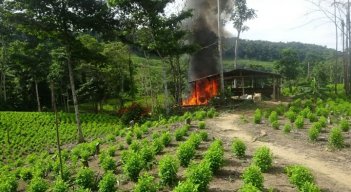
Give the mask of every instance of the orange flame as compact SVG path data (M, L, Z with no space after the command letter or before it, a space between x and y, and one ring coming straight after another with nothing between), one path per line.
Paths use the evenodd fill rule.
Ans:
M209 100L218 95L219 86L218 84L218 80L216 79L202 79L200 80L194 82L194 83L192 92L189 98L183 101L182 104L183 106L187 106L204 105L208 104Z

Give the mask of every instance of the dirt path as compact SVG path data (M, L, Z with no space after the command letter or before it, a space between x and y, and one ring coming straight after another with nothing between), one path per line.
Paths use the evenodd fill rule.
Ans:
M338 165L330 161L325 161L323 158L323 154L319 151L314 152L314 149L307 149L293 144L285 145L279 145L279 142L254 141L258 134L254 135L243 126L240 125L240 115L236 114L225 114L217 118L210 120L207 122L210 126L212 130L210 130L215 137L220 137L230 142L234 138L240 138L245 141L249 148L253 148L254 149L261 146L266 146L270 148L274 155L276 164L284 162L284 164L301 164L306 166L314 172L317 182L320 186L328 191L351 191L351 170L347 167Z

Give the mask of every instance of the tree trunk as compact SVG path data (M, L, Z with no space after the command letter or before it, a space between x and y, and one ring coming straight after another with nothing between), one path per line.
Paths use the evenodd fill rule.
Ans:
M237 61L238 57L237 57L239 42L240 37L241 33L241 28L240 30L239 28L238 33L235 43L234 58L234 69L237 69Z
M350 28L350 1L348 0L348 6L347 10L348 8L347 15L347 29L346 33L347 41L346 46L347 44L346 50L347 48L347 92L349 96L350 94L350 61L351 63L350 58L350 48L351 44L350 31L351 33Z
M334 0L334 22L335 26L336 42L335 59L335 67L334 74L335 78L334 76L335 90L335 94L337 94L337 76L338 60L338 27L337 23L336 8L336 1Z
M67 55L68 53L68 61L67 59L69 73L70 85L72 93L72 97L74 106L76 121L77 129L78 143L80 143L84 142L83 131L82 133L80 118L79 108L77 96L75 88L73 71L72 68L71 51L68 47Z
M223 71L224 71L223 67L222 54L222 48L221 25L221 13L220 0L217 0L217 8L218 14L217 12L218 21L217 19L218 29L218 48L219 58L220 76L220 82L221 98L225 97L224 96L224 78Z
M35 86L36 96L37 104L38 112L41 112L41 107L39 93L38 86L38 82L36 79L34 83L35 83Z
M60 167L60 171L61 179L63 179L63 171L62 166L63 168L62 159L60 143L59 128L58 116L57 113L56 102L54 86L54 83L52 81L50 82L51 96L52 108L55 115L55 119L56 137L57 147L58 151Z

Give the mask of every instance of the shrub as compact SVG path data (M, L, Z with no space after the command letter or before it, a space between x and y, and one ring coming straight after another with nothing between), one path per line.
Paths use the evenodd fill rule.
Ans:
M111 134L108 134L106 137L106 141L111 142L115 142L116 140L115 135Z
M159 154L164 148L165 147L163 143L161 138L158 138L154 140L152 144L154 152L156 153L154 154Z
M212 178L212 174L209 162L203 161L197 164L191 164L186 171L186 177L188 181L195 184L196 185L198 185L198 191L206 191L209 183L210 182Z
M340 127L343 132L348 132L350 128L349 125L349 121L348 123L347 119L342 119L339 124Z
M198 124L199 129L205 129L206 125L207 124L203 121L200 121Z
M176 141L180 141L184 139L183 138L185 135L183 129L179 128L181 129L177 129L175 132L175 137Z
M191 182L187 180L183 182L181 182L174 188L173 192L198 192L198 185Z
M191 159L194 157L195 153L195 146L188 142L183 142L185 143L181 143L178 148L176 153L179 160L181 166L186 167L189 165Z
M55 192L64 192L68 191L69 187L67 183L61 179L59 179L55 181L52 191Z
M116 146L111 146L107 148L106 151L106 152L109 156L114 157L115 155L116 150L117 150Z
M308 136L311 141L316 141L318 138L320 132L319 131L316 127L312 126L309 130L308 132Z
M132 103L132 105L128 107L121 108L118 112L118 115L122 117L121 118L122 123L128 125L130 121L134 120L136 122L140 121L140 120L149 115L148 114L149 110L141 106L140 104L136 103Z
M126 138L125 138L128 145L130 145L132 142L133 136L132 138L132 133L129 132L126 136Z
M309 182L305 182L302 187L301 190L303 192L319 192L321 191L318 186L314 183Z
M344 140L341 129L339 128L333 128L330 133L329 137L328 142L330 146L330 147L334 148L339 149L343 148L344 144Z
M199 111L195 112L195 119L201 121L205 119L207 115L206 111L200 110L202 111Z
M39 177L35 177L37 178L33 178L30 183L28 187L28 191L31 192L46 192L48 190L49 186L47 182L43 179Z
M213 108L209 109L207 112L207 116L208 118L212 118L216 116L216 110Z
M158 138L160 138L160 133L158 132L154 132L152 135L152 139L154 140Z
M100 163L102 168L103 168L105 172L110 171L115 171L117 166L116 167L116 162L113 158L109 156L106 156L102 159L101 163Z
M298 116L295 121L294 123L297 128L299 129L303 128L304 124L304 117L302 116Z
M95 187L95 178L94 171L89 168L85 167L82 167L78 172L76 177L75 182L77 185L82 187L85 188L91 189Z
M265 172L269 170L272 166L273 156L269 148L267 147L259 147L255 152L253 156L253 164L258 166L261 170L261 171Z
M205 131L200 131L199 134L200 135L202 140L205 141L209 140L208 139L208 133Z
M240 188L239 192L260 192L262 191L250 183L246 184L245 184Z
M152 147L146 144L141 148L141 149L139 153L144 163L144 164L148 164L152 162L155 158L155 153Z
M318 122L320 123L322 127L326 127L327 125L327 121L326 117L322 116L321 116Z
M290 110L286 112L285 115L290 121L292 123L295 121L297 116L295 112L291 110Z
M245 143L242 140L238 139L234 139L232 143L232 146L231 146L233 154L237 157L241 158L245 157L246 147Z
M262 119L262 111L260 109L256 109L254 116L254 123L256 124L260 124Z
M24 181L28 181L32 179L33 175L32 171L31 169L27 167L23 167L20 171L20 178L24 180Z
M154 181L154 177L151 176L147 174L143 174L138 180L137 184L135 185L134 192L156 192L157 190L157 186Z
M269 116L269 122L272 123L273 123L273 122L278 120L278 113L276 111L272 111Z
M192 133L189 137L187 141L188 142L192 145L197 149L199 146L202 140L201 136L200 135L196 133Z
M170 145L171 141L172 141L172 137L169 131L166 132L161 135L161 139L164 146L166 146Z
M109 171L103 176L98 185L99 189L99 192L111 192L116 191L116 189L115 185L117 181L116 176L113 174L114 173Z
M328 116L329 113L328 109L327 109L323 107L318 107L316 110L316 114L319 116Z
M135 130L134 128L134 132L135 134L137 139L141 139L143 134L143 130L142 132L140 128L136 128Z
M273 123L272 121L272 125L273 129L274 129L278 130L280 126L280 123L278 121L274 121Z
M285 170L289 178L289 181L294 185L301 191L301 190L303 186L306 182L314 183L314 178L311 172L306 168L302 166L298 165L293 165L285 168Z
M221 141L219 140L217 140L212 143L207 151L204 156L204 160L208 162L210 165L211 171L214 172L218 171L219 168L223 165L224 159L224 149Z
M305 118L307 118L308 114L312 112L311 111L309 107L307 107L303 109L300 113L300 115L304 117Z
M291 124L285 124L283 129L284 133L290 133L292 129L292 128Z
M307 118L308 118L310 122L314 122L318 121L318 119L316 115L312 112L310 112L307 114Z
M0 186L0 191L7 192L15 192L17 191L18 183L17 179L16 179L15 175L10 174L6 174L2 173L3 175L3 177L0 176L0 181L1 179Z
M140 151L141 147L141 143L137 140L133 140L129 147L130 150L131 148L131 150L136 152Z
M159 170L158 174L161 180L161 183L164 184L171 186L172 186L176 183L177 179L177 173L179 168L179 164L178 160L174 157L173 156L165 155L159 162Z
M322 130L322 124L319 122L314 122L311 127L311 128L315 128L314 129L318 130L318 132L321 132Z
M123 168L124 174L126 174L131 180L136 182L138 179L140 171L143 169L143 161L139 154L138 154L134 152L128 152L124 154L127 156L125 157L124 158L124 163Z
M263 189L263 182L264 180L260 167L259 167L255 165L252 165L245 169L242 175L242 177L244 184L250 184L257 188L261 190Z

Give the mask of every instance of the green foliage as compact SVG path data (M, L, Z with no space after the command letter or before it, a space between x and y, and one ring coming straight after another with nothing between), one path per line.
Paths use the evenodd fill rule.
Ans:
M287 123L289 124L285 124L283 129L284 133L290 133L292 129L292 128L291 124Z
M296 120L297 114L292 110L290 110L286 112L285 115L290 121L292 123Z
M318 186L314 183L310 182L305 182L300 191L303 192L319 192L321 191Z
M344 147L344 138L342 132L340 128L335 128L331 129L331 131L329 135L328 142L329 146L336 149L340 149Z
M186 177L188 181L196 185L198 185L198 191L206 191L209 183L211 181L212 177L212 173L209 162L204 161L197 164L191 164L186 171Z
M311 111L309 107L307 107L303 109L300 113L300 115L304 117L305 118L307 118L309 116L307 115L311 113Z
M301 129L304 127L304 117L302 116L298 116L295 121L294 123L296 127L296 128Z
M208 118L212 118L216 116L216 110L214 108L210 108L207 112L207 116Z
M98 185L99 191L100 192L112 192L116 191L116 189L115 184L117 183L117 179L113 172L109 171L107 172L106 172L100 181Z
M314 126L312 126L308 131L308 136L311 141L315 141L317 140L320 133L318 129L319 128L317 128Z
M265 172L269 170L272 166L273 158L273 156L269 148L264 146L259 148L254 152L253 159L253 164L257 166L261 169L261 171Z
M141 148L142 147L141 143L137 140L133 140L129 147L129 149L134 150L132 151L138 152Z
M84 187L82 188L92 189L96 186L95 181L95 177L94 172L93 170L89 168L84 167L80 169L79 168L75 181L75 183L79 186Z
M326 117L323 116L322 115L318 121L321 125L321 126L325 128L327 125L327 121Z
M132 142L133 138L133 137L131 132L129 132L126 136L126 141L129 146Z
M278 130L280 126L280 125L279 121L275 121L271 123L273 124L272 125L273 129L274 129Z
M348 132L350 129L349 123L347 119L342 119L339 124L340 127L343 132Z
M196 111L195 114L195 119L199 121L203 121L207 116L207 112L202 110L200 111Z
M254 123L256 124L260 124L262 119L262 112L258 107L255 111L254 118Z
M294 185L301 191L303 187L306 182L314 183L314 178L311 172L306 168L302 166L298 165L293 165L285 168L285 170L289 178L289 181Z
M24 181L28 181L32 179L33 176L32 169L31 169L27 167L23 167L20 171L20 178L24 180Z
M176 141L180 141L182 140L185 135L186 137L189 128L187 127L189 126L185 126L181 128L180 128L175 131L175 137Z
M69 187L69 185L64 181L60 179L56 180L52 189L53 192L64 192L68 191Z
M157 186L155 182L154 181L154 177L151 176L147 174L143 174L143 175L139 177L137 184L135 185L134 192L156 192L157 190Z
M46 192L49 188L49 186L47 182L43 179L39 177L35 177L37 178L33 178L30 183L28 187L28 191L31 192Z
M152 143L153 149L155 153L155 154L159 154L164 148L165 147L163 143L162 138L156 138L158 139L154 139Z
M172 137L169 131L166 131L168 132L164 132L161 136L161 139L164 146L169 146L172 140Z
M307 114L307 118L308 118L310 122L314 122L318 121L318 119L316 115L312 112L311 112Z
M0 186L0 191L5 192L15 192L17 191L18 183L17 179L16 179L15 175L3 173L3 171L0 176L0 181L1 179Z
M317 130L319 131L317 132L321 132L323 127L321 123L321 122L318 121L318 122L313 123L311 127L312 128L316 129Z
M151 164L152 162L155 158L155 153L152 147L153 146L149 146L148 143L144 143L144 144L139 153L142 159L145 164Z
M106 150L106 152L109 156L114 157L115 155L116 149L117 151L116 146L109 146Z
M187 141L188 142L195 147L196 150L199 146L202 140L201 135L197 133L192 133L189 137Z
M137 139L141 139L143 134L143 130L142 132L140 128L135 128L134 130L134 134L135 134Z
M103 168L105 172L110 171L115 171L117 166L116 161L110 156L106 156L101 160L100 164L102 168Z
M246 147L245 143L242 140L238 139L234 139L232 143L232 146L231 146L233 154L237 157L241 158L245 157Z
M200 135L202 140L205 141L209 140L208 139L208 133L205 131L200 131L199 134Z
M276 111L272 111L270 115L269 116L269 122L272 123L276 121L278 121L278 113Z
M200 121L198 124L199 129L205 129L206 125L207 124L203 121Z
M316 109L316 113L318 116L327 117L329 113L328 109L327 109L323 107L317 107Z
M261 190L263 189L263 184L264 180L263 175L261 171L260 167L259 167L255 165L252 165L245 169L241 177L242 177L243 181L245 185L250 184L257 188Z
M160 176L161 182L162 184L166 184L167 185L172 186L176 183L177 179L177 173L179 168L179 164L178 160L174 157L172 156L166 155L162 157L159 162L159 170L158 175Z
M198 192L198 185L197 185L193 183L188 180L181 182L176 186L172 192Z
M122 160L124 174L128 176L131 180L135 182L138 180L139 174L143 168L143 164L144 162L140 155L137 153L131 151L126 153Z
M127 107L121 108L118 112L118 113L121 117L121 119L122 123L126 125L133 120L134 122L138 122L143 118L147 117L148 113L148 110L144 107L137 103L133 103L133 104Z
M195 153L195 146L193 145L189 142L183 142L185 143L181 143L178 148L176 153L179 160L181 166L186 167L189 165L191 159L194 157Z
M223 165L224 161L224 150L223 146L222 141L218 140L215 140L210 146L206 152L204 156L204 161L207 161L210 165L211 170L213 173L219 170L219 168Z
M246 184L245 184L240 188L239 192L261 192L261 190L250 183Z

